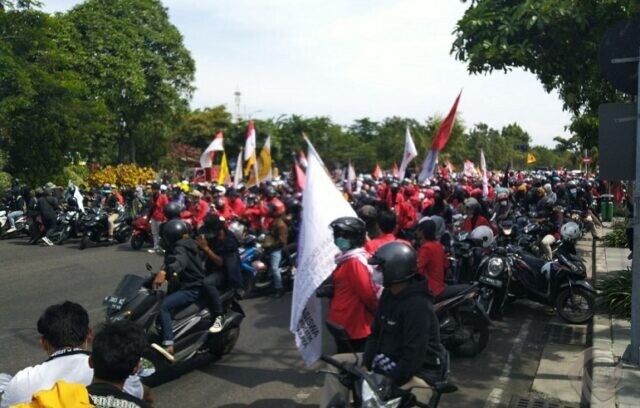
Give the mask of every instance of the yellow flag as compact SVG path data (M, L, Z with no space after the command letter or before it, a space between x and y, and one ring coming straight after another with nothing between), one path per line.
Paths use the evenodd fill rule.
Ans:
M535 156L533 154L529 153L528 152L527 159L527 164L531 164L536 162L537 160Z
M258 158L258 162L259 172L258 179L260 182L272 180L273 176L272 167L272 159L270 151L270 136L268 136ZM249 178L246 186L252 186L258 183L256 181L255 173L252 173Z
M224 185L225 181L226 178L230 176L230 174L227 161L226 154L224 151L221 162L218 180L218 185Z

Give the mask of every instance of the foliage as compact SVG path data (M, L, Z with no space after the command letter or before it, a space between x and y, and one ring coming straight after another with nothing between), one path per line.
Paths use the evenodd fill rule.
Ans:
M2 171L0 171L0 192L4 191L11 187L11 182L12 178L10 174Z
M514 1L492 0L471 0L464 15L458 22L454 32L456 38L452 46L452 51L458 60L466 62L469 73L478 74L499 70L508 71L514 68L521 68L536 75L548 92L558 91L566 109L574 115L570 128L578 137L582 145L589 147L597 146L597 111L599 103L620 101L627 98L616 91L601 75L598 60L598 49L600 41L606 28L619 21L627 19L640 11L640 4L636 0L586 1L564 0L534 0Z
M629 319L631 316L631 306L632 272L630 268L624 270L612 273L607 277L599 281L597 286L602 292L602 298L612 314Z
M178 124L172 132L173 136L172 139L197 148L205 149L218 131L228 128L231 123L231 115L222 104L211 108L199 109L184 114L180 119Z
M0 10L0 35L3 40L0 44L0 131L0 140L10 157L7 170L31 185L41 184L50 179L51 175L60 174L66 163L65 154L69 151L86 152L90 136L104 127L106 112L101 102L90 96L89 88L77 72L77 60L73 52L74 35L73 28L60 19L28 8L4 12Z
M612 231L604 236L605 245L611 247L624 248L628 247L628 242L627 235L626 231L628 227L628 221L623 222L617 222L612 225Z
M103 169L92 172L87 179L87 184L92 187L99 187L106 183L120 187L132 187L146 183L150 180L154 180L156 177L154 170L148 167L140 167L134 164L120 164L116 166L107 166Z
M71 23L78 33L78 57L82 62L81 71L96 97L104 101L112 116L108 129L115 135L118 149L118 162L128 162L154 163L163 155L171 124L176 121L178 115L185 111L193 89L191 84L194 77L194 62L184 45L180 32L169 21L167 11L158 0L88 0L72 9L63 19Z

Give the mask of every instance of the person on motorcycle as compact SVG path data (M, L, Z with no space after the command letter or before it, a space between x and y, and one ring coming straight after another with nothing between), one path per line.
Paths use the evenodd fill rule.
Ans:
M25 368L14 375L5 388L0 403L0 407L4 408L31 401L33 394L41 390L49 390L57 381L62 380L69 383L78 383L86 386L91 384L95 372L88 364L89 356L88 345L93 335L89 322L89 316L87 310L79 304L67 301L48 307L39 318L36 325L39 336L39 345L47 353L48 359L40 364ZM144 390L138 376L131 376L126 379L123 387L124 391L138 398L143 398Z
M226 196L228 201L228 205L231 210L236 216L243 217L246 206L237 190L234 188L229 188L226 192Z
M242 290L242 282L240 258L239 253L239 244L235 236L225 226L224 220L215 214L210 214L205 218L203 226L198 232L196 239L196 243L203 252L205 256L205 272L206 276L204 282L205 286L204 290L214 302L218 302L219 296L216 288L225 285L237 290ZM222 309L216 312L222 313ZM214 288L215 292L209 289Z
M108 224L108 239L111 243L114 238L113 234L114 232L115 222L118 218L119 214L119 208L120 204L116 196L112 194L112 190L111 186L107 184L103 188L101 192L104 197L103 209L107 212L108 216L107 218Z
M468 198L464 203L465 208L467 216L463 224L462 229L463 231L470 232L477 227L482 225L486 226L490 228L496 233L495 228L481 213L481 208L480 204L477 199L473 198Z
M195 224L199 227L203 225L204 220L210 212L210 207L208 203L202 198L202 193L196 189L190 190L187 210L191 212Z
M553 256L551 246L556 240L560 238L560 229L563 223L563 218L562 211L555 211L554 204L550 197L544 197L537 203L537 211L539 222L541 225L541 234L543 237L540 242L543 258L549 262Z
M7 219L9 223L10 227L6 232L7 234L12 233L16 231L16 220L27 212L27 205L29 197L29 189L26 187L22 187L19 191L12 203L10 207L7 215Z
M364 248L369 254L373 255L379 247L388 242L393 241L396 239L394 232L396 228L396 213L387 210L378 212L376 219L378 228L382 233L376 238L365 243Z
M201 260L198 253L198 247L194 240L190 238L188 226L181 220L175 219L165 223L162 230L162 243L165 248L165 255L163 268L156 275L152 284L152 289L158 289L165 281L169 282L168 294L164 299L158 315L158 322L161 328L162 346L153 342L152 347L162 354L170 361L174 361L173 333L171 315L173 311L180 309L196 301L200 293L205 276Z
M166 185L159 186L156 182L152 186L152 194L149 203L149 214L154 244L154 248L149 250L150 253L161 253L162 248L160 246L160 224L165 221L165 216L163 212L164 207L169 204L169 200L166 194Z
M264 248L269 252L269 267L274 286L275 291L273 295L274 298L281 298L284 293L282 278L280 271L280 265L284 248L288 242L288 232L289 228L285 220L285 207L280 200L275 199L270 201L267 205L267 209L268 215L271 220L269 224L267 237L263 243Z
M412 392L420 403L428 403L432 393L431 388L425 380L423 366L435 356L442 357L443 350L440 340L438 320L434 311L433 299L428 291L424 277L418 274L416 269L417 261L416 251L411 247L401 242L390 242L380 247L369 260L369 264L374 266L374 273L384 286L379 305L371 328L372 332L366 343L362 363L368 370L385 376L385 388L390 389L402 388L407 389L413 387ZM342 395L344 401L349 401L340 383L327 376L323 396L323 402L335 399L336 394Z
M334 288L334 292L330 302L327 320L344 327L349 336L349 340L335 339L338 353L345 353L351 350L362 351L367 338L371 333L370 325L378 305L377 291L379 287L373 282L367 261L369 255L363 248L366 231L366 224L361 219L354 217L341 217L331 222L330 227L333 231L334 241L340 252L336 257L336 266L330 278Z
M498 190L497 196L493 211L496 217L496 221L498 222L510 219L512 215L512 205L509 198L509 190L504 188Z
M258 198L255 194L251 193L247 196L247 202L243 217L243 219L247 221L251 230L254 234L258 234L262 229L262 223L261 221L263 212Z

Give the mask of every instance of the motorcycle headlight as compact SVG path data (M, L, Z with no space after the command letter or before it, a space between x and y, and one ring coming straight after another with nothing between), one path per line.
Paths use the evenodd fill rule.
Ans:
M510 236L512 233L512 228L506 228L504 229L503 230L503 234L506 236Z
M382 401L380 397L375 392L367 381L362 381L362 408L396 408L401 404L402 398L400 397L385 401Z
M488 263L487 272L489 276L494 278L499 276L504 270L505 266L504 262L502 258L493 258L488 261Z
M95 217L94 219L95 221L99 221L100 219L100 217Z

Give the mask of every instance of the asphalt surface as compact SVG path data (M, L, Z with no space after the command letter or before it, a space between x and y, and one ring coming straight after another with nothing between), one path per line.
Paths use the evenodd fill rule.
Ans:
M158 269L162 258L144 251L132 251L127 244L78 250L78 241L55 247L29 246L23 239L0 241L0 372L13 373L26 366L43 362L47 357L39 347L35 324L42 311L49 305L66 300L78 302L88 308L93 325L103 321L102 298L113 291L120 279L127 273L146 274L145 263L149 262ZM240 338L234 351L222 359L152 390L156 407L317 407L323 377L312 369L305 368L295 349L293 337L288 330L291 294L280 299L258 298L241 301L247 317L242 324ZM548 309L530 304L516 304L509 308L503 320L493 324L489 346L481 355L470 359L452 357L451 381L459 387L458 393L443 396L440 407L458 407L507 406L513 397L527 395L535 375L545 339L545 327L552 315ZM325 352L331 354L333 350L332 341L325 332Z

